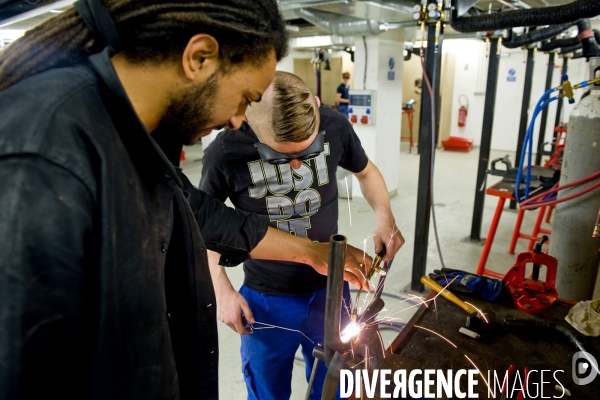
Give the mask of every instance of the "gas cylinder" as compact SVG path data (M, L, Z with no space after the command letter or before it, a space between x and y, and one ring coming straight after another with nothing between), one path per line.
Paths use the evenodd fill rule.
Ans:
M600 190L596 189L580 197L556 205L549 253L558 260L556 288L561 298L578 301L592 299L600 262L600 242L592 237L600 202ZM600 85L592 87L590 95L581 100L572 112L569 121L560 182L560 186L582 179L600 170ZM559 192L559 199L580 191L591 184L590 183ZM595 76L600 69L600 58L591 58L590 62L591 76Z

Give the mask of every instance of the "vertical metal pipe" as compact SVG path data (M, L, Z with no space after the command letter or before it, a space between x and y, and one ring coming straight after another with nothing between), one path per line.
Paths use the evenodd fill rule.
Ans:
M420 292L425 289L420 280L426 271L428 240L429 235L431 197L430 192L430 175L432 171L432 148L431 144L433 123L437 122L432 120L431 95L423 78L422 91L422 103L420 122L419 145L420 161L418 187L416 221L411 282L411 290ZM440 40L437 52L434 45L436 25L428 25L428 44L425 57L425 71L432 85L434 99L439 99L439 88L437 76L440 66L442 41ZM436 101L436 109L440 105Z
M500 57L500 53L498 52L499 40L491 40L490 47L486 91L484 106L483 126L481 136L481 143L479 153L479 160L475 192L475 197L470 238L473 241L480 241L481 232L487 173L491 143L492 131L493 126Z
M439 53L436 55L440 58L436 65L436 81L434 87L433 85L435 95L436 113L436 126L435 131L436 135L435 140L436 148L439 143L439 139L441 136L440 128L441 114L441 104L442 100L440 92L441 82L441 63L442 59L441 46L444 36L444 26L442 23L440 28L439 45Z
M321 62L317 62L315 65L316 81L316 91L315 95L319 97L321 97Z
M561 124L561 116L563 107L563 103L564 99L560 98L557 101L557 105L555 121L555 128ZM563 58L563 63L561 73L561 78L568 74L569 57ZM556 146L558 138L558 132L554 132L553 134L552 149L552 153L554 153L556 149Z
M346 254L346 248L347 240L345 236L336 234L330 237L330 245L326 299L325 322L324 343L326 350L331 349L337 351L344 351L347 345L342 342L340 338L340 325L342 305L343 283L344 266ZM326 359L327 366L332 359Z
M533 74L534 65L535 63L535 49L527 49L527 58L524 88L519 131L515 164L518 166L521 155L528 124L528 111L530 103ZM510 201L510 209L516 209L516 201Z
M548 106L542 112L537 148L535 161L535 165L541 165L541 162L544 151L543 148L545 138L546 128L548 116ZM548 65L545 88L545 92L551 88L555 63L555 58L556 54L554 52L550 52L549 55Z

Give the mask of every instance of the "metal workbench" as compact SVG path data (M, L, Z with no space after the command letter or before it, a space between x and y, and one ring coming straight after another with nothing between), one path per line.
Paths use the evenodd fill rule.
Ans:
M500 324L496 330L476 340L459 333L459 328L465 326L467 314L456 305L440 296L421 307L388 349L392 353L381 368L400 369L438 369L445 370L474 369L465 356L469 357L483 373L487 380L487 370L494 371L503 375L511 364L522 370L526 368L538 370L564 370L556 376L572 395L569 399L600 399L600 375L589 385L579 386L574 383L572 377L572 359L577 349L571 345L568 339L557 332L545 330L518 335L506 332L502 326L503 318L542 318L569 326L564 319L571 305L557 301L546 311L537 315L526 314L515 308L510 298L502 297L495 303L488 303L482 300L465 296L460 296L466 301L485 311L493 312ZM545 374L544 396L559 397L563 394L555 389L556 382L550 374ZM475 388L481 399L494 398L487 395L487 388L479 376L479 385ZM591 348L600 351L600 338L587 338ZM422 328L431 329L456 344L456 349L444 339ZM461 390L466 391L466 379L461 379ZM432 292L427 299L433 299L436 294ZM496 398L501 398L497 391Z

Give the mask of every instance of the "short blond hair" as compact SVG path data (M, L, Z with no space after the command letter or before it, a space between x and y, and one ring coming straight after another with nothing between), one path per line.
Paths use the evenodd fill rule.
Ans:
M301 142L306 140L317 130L319 123L319 113L315 98L308 87L298 76L287 72L277 71L273 81L273 99L272 116L273 138L276 142Z
M345 72L342 74L342 78L344 79L348 79L350 78L350 74L349 72Z

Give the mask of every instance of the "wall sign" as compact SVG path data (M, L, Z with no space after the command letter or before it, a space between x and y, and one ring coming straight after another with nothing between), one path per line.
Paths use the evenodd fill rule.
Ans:
M508 82L516 82L516 70L514 69L509 69L507 79Z
M393 57L390 57L389 61L388 62L388 67L389 67L387 79L390 80L395 80L395 71L393 70L395 65L395 61Z

